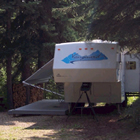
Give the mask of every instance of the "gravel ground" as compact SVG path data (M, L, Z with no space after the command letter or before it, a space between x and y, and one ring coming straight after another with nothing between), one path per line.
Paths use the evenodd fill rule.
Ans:
M127 121L129 120L118 121L118 120L120 116L116 114L97 114L98 119L98 123L92 116L72 116L66 121L67 116L26 116L14 117L10 115L9 116L7 112L0 112L0 140L11 140L15 139L22 140L36 140L34 139L41 140L93 140L140 140L140 135L139 130L132 131L132 127L133 128L132 124Z

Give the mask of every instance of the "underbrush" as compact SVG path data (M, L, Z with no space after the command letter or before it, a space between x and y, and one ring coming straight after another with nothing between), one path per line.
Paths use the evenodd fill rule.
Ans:
M128 106L125 110L123 116L128 116L124 118L131 118L131 120L135 127L140 126L140 98L136 97L138 98L133 98L135 100L132 100L132 97L128 100Z

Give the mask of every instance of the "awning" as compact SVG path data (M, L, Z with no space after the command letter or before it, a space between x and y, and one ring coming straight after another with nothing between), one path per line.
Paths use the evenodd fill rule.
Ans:
M53 60L55 59L51 59L50 61L43 66L32 75L27 79L25 81L26 83L35 84L39 83L43 83L47 82L50 78L52 75L53 77Z

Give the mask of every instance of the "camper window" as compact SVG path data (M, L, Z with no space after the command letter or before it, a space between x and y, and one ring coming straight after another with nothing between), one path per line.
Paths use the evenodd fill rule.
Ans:
M126 64L126 69L128 70L132 70L136 69L136 62L134 61L127 61Z

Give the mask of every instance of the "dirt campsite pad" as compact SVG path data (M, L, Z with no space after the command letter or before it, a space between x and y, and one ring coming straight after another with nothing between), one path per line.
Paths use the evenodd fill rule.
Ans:
M140 140L140 134L139 129L133 130L133 128L134 128L132 124L129 120L125 120L119 121L117 120L121 117L116 113L101 114L97 114L98 119L98 123L94 118L93 120L93 116L87 115L89 116L85 115L81 117L80 115L76 116L70 116L70 117L66 122L67 116L26 116L14 117L10 115L9 116L7 112L0 112L0 140L53 140Z

